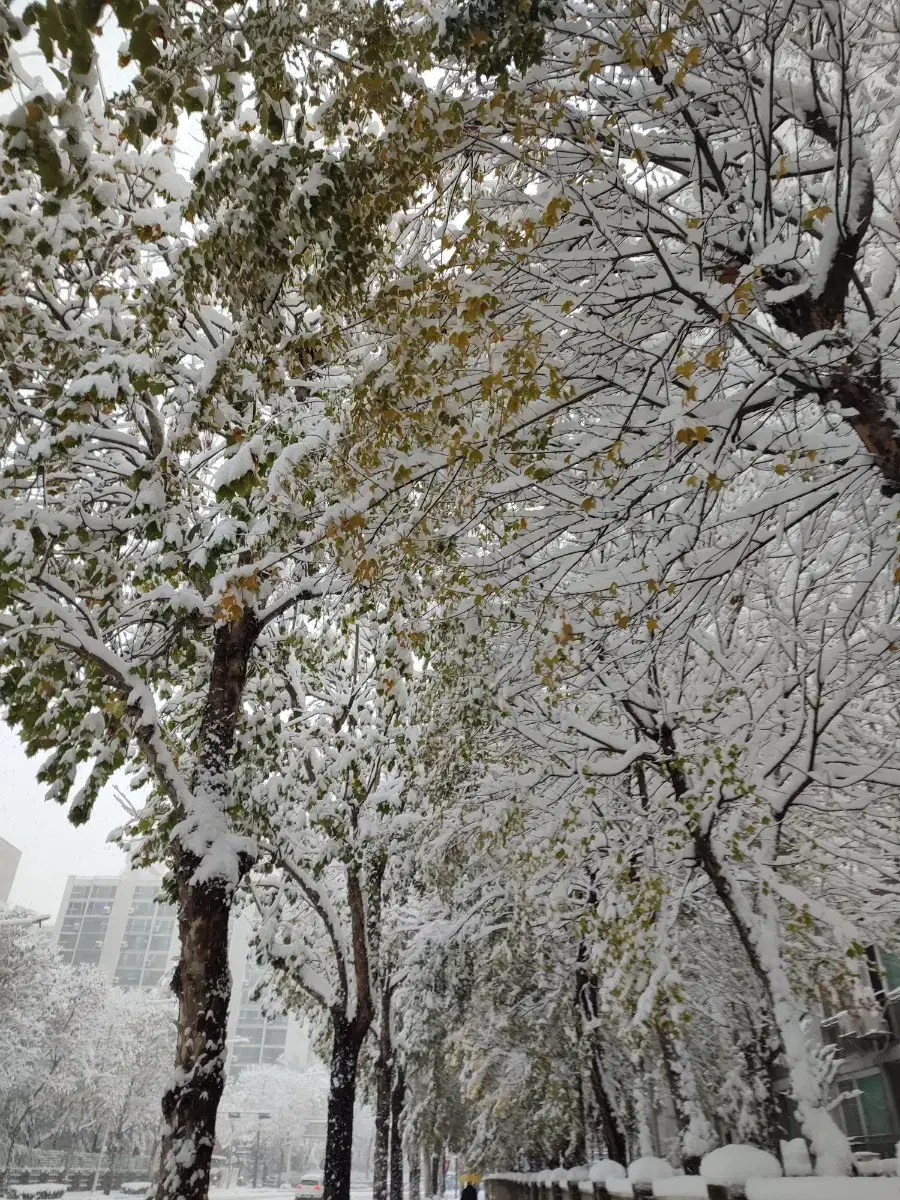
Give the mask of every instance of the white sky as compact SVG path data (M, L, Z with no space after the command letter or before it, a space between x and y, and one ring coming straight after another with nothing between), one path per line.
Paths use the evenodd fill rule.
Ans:
M23 852L9 901L56 916L68 874L116 874L128 863L125 856L117 847L106 844L109 831L123 823L125 816L110 789L103 791L88 824L77 829L68 822L65 808L44 799L44 790L35 777L41 760L28 759L15 733L0 723L0 835Z

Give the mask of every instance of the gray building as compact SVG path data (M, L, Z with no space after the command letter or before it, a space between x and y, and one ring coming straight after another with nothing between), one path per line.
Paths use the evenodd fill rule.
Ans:
M8 902L14 879L21 857L21 851L4 839L0 837L0 902Z
M861 963L860 976L861 990L854 995L845 997L845 1006L838 1011L826 1014L821 1026L824 1042L834 1047L835 1091L842 1096L837 1111L840 1122L856 1150L891 1157L900 1138L900 956L871 945ZM868 994L870 1003L859 1004L858 996Z
M54 940L65 962L95 965L118 987L146 989L164 985L168 970L178 958L179 946L176 909L160 895L162 876L157 872L124 870L119 876L93 877L69 876L54 929ZM302 1068L311 1064L309 1040L302 1025L292 1018L267 1015L262 1004L252 996L261 974L250 953L251 926L246 918L238 917L232 924L229 955L233 982L228 1031L229 1071L234 1074L248 1066L283 1061Z

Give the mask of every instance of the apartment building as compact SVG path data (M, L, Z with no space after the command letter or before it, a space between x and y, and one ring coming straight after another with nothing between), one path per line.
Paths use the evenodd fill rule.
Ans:
M165 987L169 971L180 953L176 909L161 896L162 874L154 870L136 871L127 870L116 876L90 877L69 876L53 932L54 940L65 961L96 966L118 987L147 989ZM293 1018L268 1015L253 994L261 974L250 951L251 925L245 917L237 917L231 931L230 960L233 982L228 1031L229 1071L234 1074L248 1066L284 1061L303 1069L312 1064L309 1040L302 1025Z
M839 1120L855 1149L891 1158L900 1139L900 956L871 945L860 963L860 980L873 1001L868 1007L850 1001L840 1010L826 1015L821 1024L824 1043L834 1047L835 1089L842 1097L837 1109Z
M0 902L8 902L15 876L21 857L21 851L4 839L0 837Z

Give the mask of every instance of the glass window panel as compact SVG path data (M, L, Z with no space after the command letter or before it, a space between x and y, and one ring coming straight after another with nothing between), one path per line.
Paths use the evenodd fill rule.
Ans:
M865 1130L868 1136L875 1137L894 1133L883 1077L878 1073L856 1079L854 1083L862 1093L859 1099Z
M162 977L163 972L159 970L147 970L145 969L142 976L142 986L147 987L151 987L156 986Z
M77 898L82 899L86 898L90 893L90 888L87 886L73 886L70 895L73 899Z
M79 947L73 955L72 961L76 963L95 964L99 962L100 958L100 950L88 949Z
M886 990L891 991L900 988L900 955L879 949L879 953Z
M108 917L100 916L87 916L82 919L81 926L82 929L94 932L103 932L108 928L109 922Z
M864 1135L857 1097L846 1097L841 1100L840 1106L845 1132L849 1138L860 1138ZM855 1090L855 1081L851 1081L847 1084L843 1085Z
M115 897L116 893L116 886L94 886L91 890L91 895L98 898L111 899Z
M266 1045L262 1053L262 1063L275 1063L282 1057L283 1051L283 1047L273 1046Z

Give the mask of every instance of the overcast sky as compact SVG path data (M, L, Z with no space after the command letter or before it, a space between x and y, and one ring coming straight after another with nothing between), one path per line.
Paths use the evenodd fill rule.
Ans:
M117 874L126 864L126 858L120 850L105 841L110 830L123 823L125 815L109 788L102 794L88 824L77 829L68 822L65 809L44 799L44 790L35 777L41 760L27 758L17 737L0 722L0 835L23 852L10 897L12 902L56 916L68 874Z

